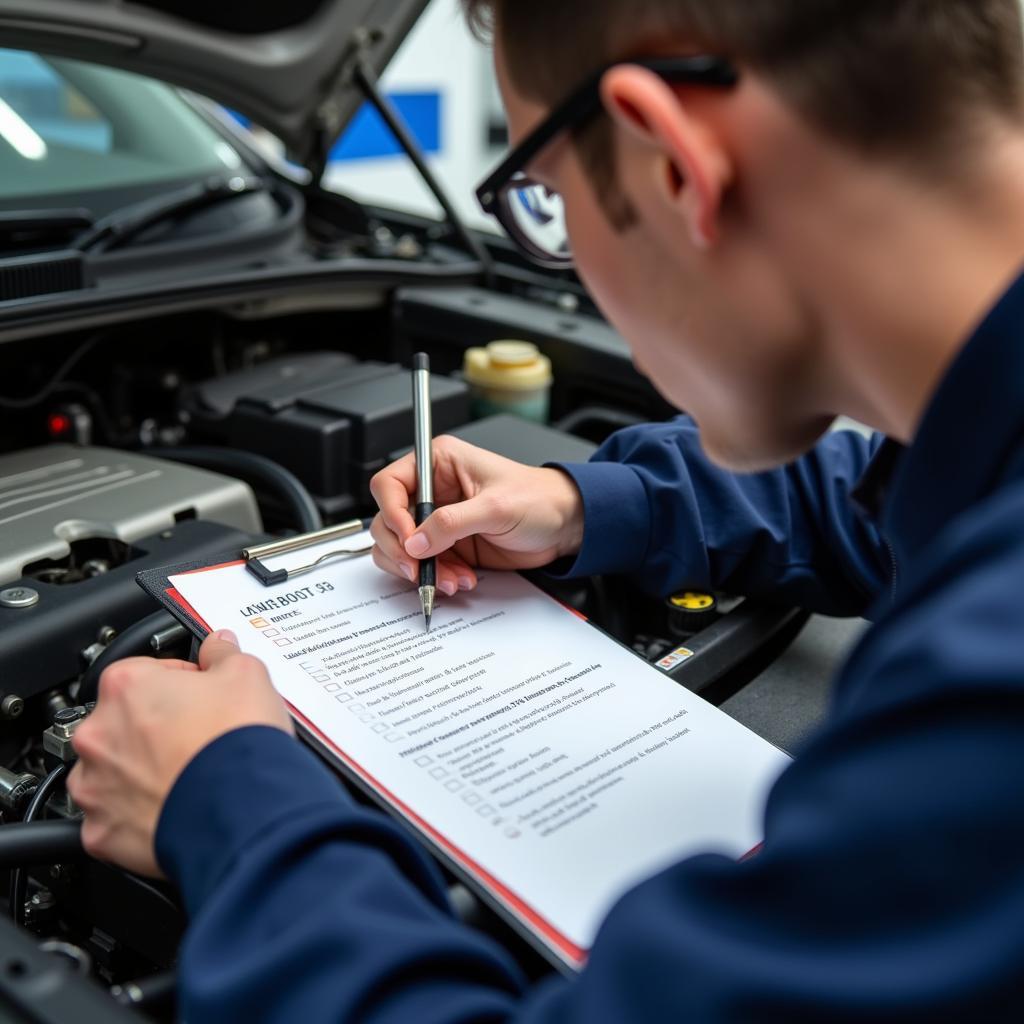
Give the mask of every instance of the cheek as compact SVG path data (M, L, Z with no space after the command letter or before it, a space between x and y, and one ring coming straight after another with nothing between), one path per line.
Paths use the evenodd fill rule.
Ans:
M629 343L634 352L642 354L650 327L645 321L657 308L644 284L645 275L629 238L615 232L599 210L585 198L568 203L566 210L567 222L577 273L604 315Z

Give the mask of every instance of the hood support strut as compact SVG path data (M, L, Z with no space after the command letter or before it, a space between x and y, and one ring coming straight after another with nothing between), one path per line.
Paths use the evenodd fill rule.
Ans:
M365 60L357 58L352 65L352 81L377 112L393 136L409 158L423 181L439 203L454 233L462 243L480 263L485 280L489 282L493 275L493 260L484 245L466 226L443 187L430 168L424 153L398 111L381 89L373 71Z

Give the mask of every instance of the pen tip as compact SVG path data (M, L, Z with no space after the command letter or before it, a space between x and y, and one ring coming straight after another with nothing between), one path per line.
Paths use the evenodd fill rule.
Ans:
M421 605L425 620L426 627L426 631L429 632L434 606L436 589L432 586L422 586L419 590Z

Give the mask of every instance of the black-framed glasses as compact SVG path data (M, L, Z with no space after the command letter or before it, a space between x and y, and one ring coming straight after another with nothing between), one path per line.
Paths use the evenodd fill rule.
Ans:
M510 152L500 165L477 189L476 196L484 212L497 218L508 235L535 264L551 269L566 269L573 264L566 225L562 197L532 180L526 170L531 161L564 130L577 127L602 109L600 85L608 70L621 64L639 65L667 80L717 88L732 88L739 82L739 72L725 59L705 56L674 58L650 58L615 62L602 68L571 94L539 125Z

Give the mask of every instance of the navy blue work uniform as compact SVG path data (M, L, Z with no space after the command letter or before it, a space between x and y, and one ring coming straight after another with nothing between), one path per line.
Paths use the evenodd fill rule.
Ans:
M404 834L381 814L355 806L313 756L284 734L261 726L232 732L203 750L176 781L156 835L159 861L184 894L192 920L181 963L182 1014L191 1023L238 1021L386 1024L650 1024L660 1022L1024 1020L1024 278L1011 289L961 353L941 386L910 450L840 432L790 468L750 477L728 475L707 463L689 421L639 428L616 435L587 467L567 467L585 497L586 537L573 574L632 572L665 593L686 585L758 595L832 614L869 616L874 624L838 677L829 720L777 783L766 810L764 851L744 864L708 854L678 864L627 894L610 913L580 976L528 985L502 948L453 919L435 871Z

